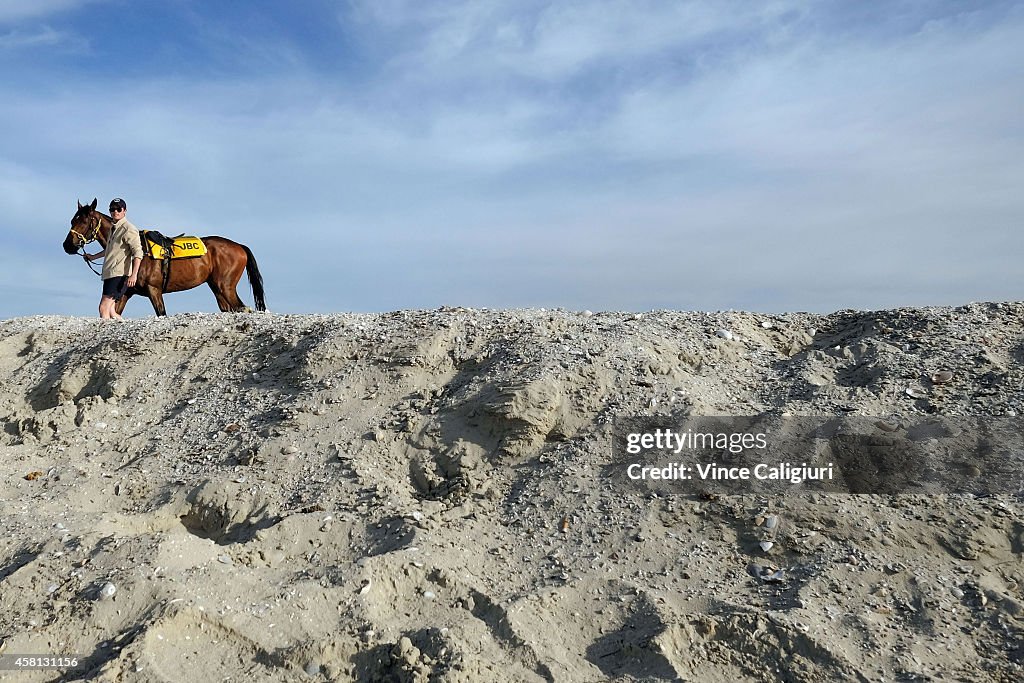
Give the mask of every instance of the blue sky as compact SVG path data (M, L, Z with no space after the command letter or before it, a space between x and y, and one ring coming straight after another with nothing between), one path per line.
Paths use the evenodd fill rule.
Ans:
M168 233L220 234L250 245L264 273L269 307L278 312L374 311L447 305L615 310L697 310L818 311L1021 299L1024 246L1024 4L1017 2L732 2L468 0L375 0L223 3L80 0L8 0L0 5L0 81L6 101L0 112L0 196L4 209L1 318L42 313L94 316L101 283L84 264L59 249L78 200L126 198L133 223ZM169 312L217 310L206 288L167 297ZM133 298L128 315L152 315L148 302Z

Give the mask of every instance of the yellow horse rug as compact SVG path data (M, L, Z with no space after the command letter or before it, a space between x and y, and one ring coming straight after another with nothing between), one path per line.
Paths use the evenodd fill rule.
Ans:
M200 237L190 236L178 236L173 238L167 237L154 230L141 231L143 238L143 247L146 254L152 258L159 260L167 258L169 250L171 259L190 258L202 256L207 253L207 249Z

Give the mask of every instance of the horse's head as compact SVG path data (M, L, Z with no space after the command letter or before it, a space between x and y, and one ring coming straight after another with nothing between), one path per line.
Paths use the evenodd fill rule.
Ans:
M97 198L91 204L83 205L79 202L77 211L71 220L71 228L63 244L64 251L69 254L75 254L86 244L95 240L99 234L102 225L103 215L96 211Z

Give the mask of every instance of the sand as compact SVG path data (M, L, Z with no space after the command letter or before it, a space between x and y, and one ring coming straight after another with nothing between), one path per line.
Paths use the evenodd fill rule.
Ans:
M115 323L83 318L37 317L0 321L0 655L75 656L77 668L0 673L5 680L198 681L871 681L1020 681L1024 675L1024 526L1021 495L942 492L925 495L662 495L621 485L608 476L617 459L609 431L617 418L640 415L741 415L868 416L899 422L940 415L1014 419L1024 408L1024 303L983 303L960 307L779 315L658 311L640 314L450 308L361 315L190 314Z

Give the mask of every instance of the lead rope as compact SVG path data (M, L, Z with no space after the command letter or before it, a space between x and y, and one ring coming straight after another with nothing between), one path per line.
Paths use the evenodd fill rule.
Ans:
M102 274L101 271L97 271L93 265L92 261L87 260L85 261L91 270L98 276L102 278ZM80 254L84 256L86 253L83 244L80 248Z
M95 240L95 236L91 239L84 242L79 248L79 252L83 257L86 255L85 246ZM97 271L90 260L84 260L89 267L97 276L102 278L102 274L101 271ZM96 225L95 235L99 235L99 230L101 223L98 218ZM81 238L85 239L84 234Z

